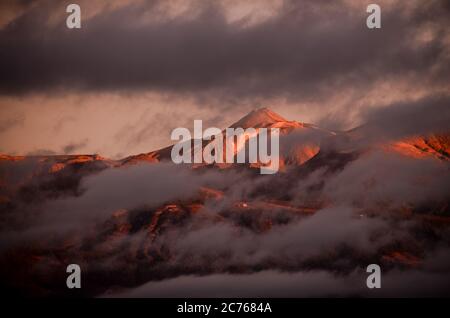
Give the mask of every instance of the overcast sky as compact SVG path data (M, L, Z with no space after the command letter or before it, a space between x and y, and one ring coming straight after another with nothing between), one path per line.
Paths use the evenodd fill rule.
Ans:
M449 95L450 59L450 6L448 1L377 1L382 11L382 29L370 30L366 28L366 7L371 1L299 1L187 1L144 1L140 0L110 1L103 0L75 1L81 6L82 28L69 30L66 26L66 6L73 1L17 1L0 2L0 152L12 154L49 153L96 153L115 158L135 153L146 152L168 144L171 130L181 126L192 129L193 119L203 119L208 126L225 127L255 108L268 107L289 119L315 123L334 129L348 129L362 123L373 108L413 105L437 96L443 97L446 104Z

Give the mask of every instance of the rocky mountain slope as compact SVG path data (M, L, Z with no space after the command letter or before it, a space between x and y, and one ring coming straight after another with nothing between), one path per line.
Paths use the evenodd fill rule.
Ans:
M293 271L323 270L346 275L371 262L382 264L386 271L425 269L433 253L448 251L450 215L447 185L449 173L449 135L410 136L397 140L367 141L364 130L333 132L308 124L287 120L267 109L259 109L252 112L229 127L280 128L280 155L283 169L275 175L261 176L252 164L178 166L170 162L170 147L117 160L109 160L98 155L42 156L29 157L4 155L0 157L0 230L3 242L0 248L1 281L20 295L72 295L65 287L65 266L70 263L80 264L85 274L83 296L94 296L134 287L144 283L191 274L206 275L217 273L250 273L264 270Z

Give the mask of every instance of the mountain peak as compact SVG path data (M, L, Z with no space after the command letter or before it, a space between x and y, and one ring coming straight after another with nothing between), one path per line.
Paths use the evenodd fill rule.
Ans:
M238 121L229 127L233 128L242 127L240 128L258 127L262 127L279 122L286 122L287 120L281 116L267 108L259 108L252 111Z

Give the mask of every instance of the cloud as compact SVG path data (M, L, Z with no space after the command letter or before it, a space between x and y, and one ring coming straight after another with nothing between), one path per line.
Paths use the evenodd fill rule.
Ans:
M63 147L63 153L66 154L72 154L77 152L86 147L88 140L86 139L82 141L77 143L70 143Z
M181 266L186 269L219 272L225 272L242 266L246 268L274 268L286 270L290 269L307 268L309 262L321 259L324 267L333 267L345 270L353 267L358 260L347 256L347 262L340 263L346 254L341 254L347 248L351 249L357 255L372 254L381 245L391 238L391 236L377 237L376 233L381 233L386 230L387 226L382 220L374 219L360 219L350 207L336 207L321 210L312 216L304 219L293 219L287 224L277 225L275 210L267 215L263 215L255 212L239 222L238 217L228 216L228 222L221 223L198 227L195 219L192 227L187 227L168 232L155 242L171 251L172 257L167 266L175 269ZM252 218L256 221L269 217L275 225L269 232L256 233L245 226Z
M446 190L450 185L450 173L447 164L430 158L419 160L396 154L374 151L350 163L341 171L327 179L323 194L334 202L349 203L364 207L374 207L389 204L391 208L409 205L417 206L433 202L442 202L448 199L448 194Z
M41 199L32 207L26 204L19 213L28 214L27 209L37 210L40 218L25 219L29 228L44 235L51 233L67 233L74 229L78 230L109 219L113 213L119 210L130 210L144 208L154 209L167 202L191 199L198 195L200 187L208 186L212 184L218 187L226 187L239 177L234 174L223 174L214 171L196 172L185 166L179 166L168 163L143 164L115 169L106 169L96 173L88 173L69 167L59 175L36 175L31 184L30 193ZM19 174L21 165L13 165L14 171L17 179L21 177L20 182L26 182L26 178ZM46 200L38 195L44 191L49 192ZM64 189L70 191L64 195L57 195L64 193Z
M446 193L448 176L447 165L439 161L417 160L369 152L331 174L323 174L321 169L309 175L279 175L283 183L274 183L275 177L254 177L238 171L192 170L186 167L169 164L149 164L105 170L83 177L72 194L68 193L27 205L20 205L1 223L2 251L20 249L27 244L36 245L41 249L50 249L67 240L73 244L65 250L67 257L82 260L83 270L90 278L109 274L107 283L89 279L89 283L100 286L85 292L100 291L103 296L143 297L148 296L253 296L387 296L445 294L449 278L447 262L449 234L445 227L427 228L414 218L398 218L397 207L404 205L416 207L424 203L431 208L433 201L448 200ZM319 201L326 205L308 217L266 205L252 207L253 203L276 198L269 185L288 195L295 206L308 205L310 187L313 183L324 183L316 189ZM184 203L197 197L198 189L205 186L223 190L226 197L221 201L207 200L198 213L187 213L181 223L174 212L166 212L155 219L155 209L168 202L178 204L181 210ZM417 270L404 270L401 266L384 261L383 256L392 251L406 251L424 261ZM382 291L373 292L366 289L364 267L373 262L383 265ZM123 209L130 211L120 219L112 217L113 213ZM236 209L235 202L249 202L249 209ZM130 232L116 232L122 225L131 226ZM148 229L154 220L159 226L155 233ZM406 288L412 281L420 281L413 290ZM115 292L102 293L113 286ZM138 286L126 291L124 286ZM51 263L54 255L44 260Z
M431 133L447 133L449 129L450 117L450 96L432 96L423 98L413 102L402 102L393 104L388 107L376 108L370 108L362 111L362 115L366 124L359 129L359 133L364 135L362 142L368 142L373 141L377 142L397 139L413 135L427 135Z
M150 282L135 288L117 292L107 292L101 297L129 297L133 298L152 297L158 298L169 297L189 298L204 297L208 298L219 297L246 298L257 297L353 297L357 295L367 297L425 297L442 296L449 292L450 273L439 274L415 270L408 270L403 272L395 271L382 274L381 289L368 289L366 285L367 273L361 270L357 270L348 275L334 275L327 271L309 271L289 273L285 272L269 271L247 274L218 274L202 276L182 276L157 282Z
M441 113L440 124L444 123L448 113L443 104L448 97L450 42L447 35L449 7L442 1L395 3L382 1L382 30L368 30L365 25L367 2L336 1L332 3L313 1L254 2L154 1L81 1L83 25L81 30L68 30L65 25L65 4L43 0L34 2L10 1L3 6L15 12L0 29L0 40L3 49L0 55L0 101L5 118L18 107L23 108L27 117L22 129L10 129L3 139L3 152L24 154L36 149L61 150L77 134L80 140L89 137L88 153L97 152L109 157L145 152L167 146L171 128L192 125L192 119L210 120L210 126L224 127L257 106L270 107L291 119L313 122L330 129L348 129L382 115L367 110L412 105L429 102L430 106L425 106L407 118L396 117L401 124L396 128L383 129L385 124L395 124L394 120L377 123L368 137L430 131L414 118ZM409 122L419 123L417 131L404 127ZM108 117L108 125L97 124ZM254 17L264 11L263 18Z
M360 285L354 276L350 285L349 283L350 279L337 277L328 272L322 271L303 272L293 273L285 273L273 271L264 271L259 273L245 274L241 275L235 274L219 274L203 276L183 276L158 282L150 282L139 287L120 292L103 294L103 297L130 297L134 298L149 297L212 297L318 297L327 295L342 296L346 295L349 296L363 289L361 285L364 283L364 277L360 274Z
M17 126L23 125L23 124L25 120L25 115L23 114L15 114L13 117L9 118L4 118L1 120L0 121L0 134L5 132Z
M383 32L374 32L365 27L365 6L349 6L347 2L319 3L312 1L286 1L271 18L249 26L241 21L230 22L226 16L224 7L218 4L198 2L183 14L165 19L156 3L150 6L138 2L112 10L105 10L86 20L81 30L67 30L63 22L50 26L45 23L49 14L49 6L55 11L64 9L61 4L34 6L0 31L0 41L6 44L0 58L1 67L0 90L3 94L21 94L39 91L56 91L60 89L96 91L113 90L151 90L184 93L231 95L237 98L283 96L291 98L318 99L349 87L364 89L373 83L391 78L407 78L413 81L420 79L424 85L431 86L448 82L448 44L444 34L449 22L445 18L448 9L437 0L424 5L409 5L410 10L403 10L402 5L386 5L383 9ZM424 27L430 30L429 41L417 43L415 34ZM32 47L33 55L28 54Z
M191 127L193 119L203 119L205 124L223 127L239 118L243 110L272 104L300 117L312 114L324 124L343 128L356 117L366 124L331 141L330 133L320 129L304 130L280 138L282 153L292 153L308 147L322 147L319 156L303 166L289 167L285 173L263 177L237 170L192 169L165 163L108 169L94 164L68 166L54 174L47 173L53 162L41 163L39 158L0 163L1 253L36 247L46 266L71 257L83 260L87 277L100 276L94 294L112 287L137 286L117 293L109 292L104 296L363 296L445 295L449 288L448 229L421 224L420 216L448 216L449 164L432 159L417 160L373 150L359 153L374 145L412 135L447 131L450 123L448 5L439 1L397 3L382 2L382 30L368 30L365 26L366 4L359 1L286 1L276 6L260 2L245 15L230 2L121 1L114 5L107 1L82 1L82 30L68 30L65 26L65 4L44 0L1 3L0 24L0 89L3 119L0 124L7 149L42 149L31 154L55 154L48 149L60 149L66 154L80 151L90 146L115 152L154 150L152 138L158 138L157 147L165 145L172 127ZM223 200L206 200L198 213L187 213L183 222L177 222L177 213L165 212L155 219L156 210L167 203L183 204L197 199L201 186L224 191ZM382 291L366 290L364 266L371 262L383 262ZM391 251L406 251L421 260L419 268L406 270L401 265L385 262L382 257ZM279 200L294 207L308 207L316 212L310 216L267 204ZM29 139L37 140L37 130L46 130L38 146L30 146ZM25 110L27 120L13 114L19 106ZM248 202L249 209L236 209L236 203ZM157 232L149 230L152 221L159 222ZM128 211L117 219L115 211Z

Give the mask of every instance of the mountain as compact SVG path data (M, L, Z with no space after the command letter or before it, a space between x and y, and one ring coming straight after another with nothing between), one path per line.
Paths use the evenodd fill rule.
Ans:
M318 153L320 146L320 139L326 137L335 135L336 133L322 129L310 124L287 120L281 116L267 108L261 108L252 111L236 122L229 126L231 128L256 128L257 134L249 138L256 138L259 133L259 129L264 128L270 129L279 127L281 136L291 134L297 136L299 139L304 138L306 142L296 143L288 140L280 145L281 156L280 157L281 166L294 163L300 164L305 162ZM171 160L171 146L162 149L128 157L120 161L123 165L134 164L143 161L150 162L167 161ZM203 141L203 148L214 141ZM234 155L236 156L238 152L243 150L235 148ZM226 167L230 167L230 165L223 164L215 166ZM252 164L253 169L259 167L259 164ZM195 151L191 142L191 154ZM248 139L244 147L248 148ZM226 152L224 149L224 157Z
M267 108L260 108L255 110L254 110L230 126L232 128L243 128L245 129L250 127L255 128L272 127L277 124L287 125L288 127L290 123L294 128L302 125L297 122L293 121L289 121Z
M231 125L230 128L256 128L257 134L251 138L256 138L260 128L280 128L280 166L284 167L292 165L302 165L317 156L323 157L324 153L357 153L376 148L410 157L419 158L431 157L445 161L450 160L450 134L432 134L428 136L411 136L396 140L389 140L367 145L361 145L361 140L365 132L363 128L358 128L345 132L335 132L324 129L311 124L287 120L280 115L267 108L261 108L252 111ZM120 160L112 160L96 155L67 155L33 156L12 156L0 154L0 180L7 178L9 172L5 169L1 169L1 165L23 162L30 166L35 167L32 173L54 173L69 167L79 170L96 170L111 167L118 167L145 162L154 163L164 161L171 161L171 152L173 145L161 149L130 156ZM247 165L253 168L258 168L259 164ZM204 140L203 148L211 142ZM223 168L231 165L216 165ZM243 149L235 149L235 154ZM248 139L244 147L248 148ZM193 146L191 142L191 148L193 153Z
M382 144L379 146L383 149L401 154L409 157L420 158L432 157L444 161L450 161L450 134L432 134L425 136L412 136Z
M336 156L340 153L358 153L372 149L381 149L385 151L397 153L408 157L419 158L431 157L446 161L450 160L450 134L432 134L428 136L411 136L396 140L387 140L369 145L361 144L365 132L363 128L358 128L345 132L335 132L324 129L311 124L287 120L280 115L267 108L260 108L252 111L231 125L230 128L256 128L257 134L251 138L256 138L260 128L280 128L280 162L281 172L286 166L297 165L302 165L317 156L316 161L323 160L324 156L330 153ZM61 155L39 156L12 156L0 154L0 182L9 182L8 176L9 172L1 167L16 163L26 164L31 175L36 174L55 173L68 168L85 173L111 167L117 167L137 164L142 162L155 163L163 161L171 161L171 152L173 145L161 149L130 156L120 160L112 160L96 155ZM234 165L223 164L215 166L222 168L229 168ZM258 168L259 164L246 165L251 168ZM213 141L203 141L203 148ZM244 146L248 149L248 139ZM238 151L243 149L235 149L235 157ZM193 146L191 142L191 148L193 153Z
M267 108L261 108L252 111L228 127L231 128L255 128L257 132L252 138L256 138L261 128L280 128L280 166L283 170L286 166L295 165L301 165L320 154L321 159L325 153L355 153L355 154L372 149L381 149L385 151L398 153L405 156L417 158L432 157L442 160L449 160L450 144L448 135L411 136L397 140L387 140L376 143L360 142L366 139L364 129L358 128L345 132L336 132L321 128L311 124L288 120ZM128 157L120 161L121 165L135 164L141 162L150 162L171 161L171 145L162 149ZM233 165L225 164L213 165L222 168L229 168ZM215 141L203 141L203 148L209 144ZM250 168L258 168L261 164L250 164ZM234 149L234 156L243 149ZM248 139L244 147L248 150ZM191 142L191 153L195 152ZM227 140L223 139L224 145Z
M257 136L261 128L280 128L280 158L283 167L278 174L263 176L256 172L257 164L192 165L192 169L170 165L171 146L118 160L111 160L95 155L28 156L0 156L0 227L5 243L0 250L0 281L10 289L25 295L70 295L64 284L67 264L76 263L83 265L83 296L98 296L108 292L186 275L199 276L228 273L238 274L265 271L326 271L344 276L360 269L362 264L376 263L382 265L385 272L419 268L430 252L437 250L450 241L450 199L445 196L448 182L449 135L410 136L395 140L369 138L361 127L347 132L334 132L309 124L288 120L266 108L251 111L229 127L255 128ZM378 152L377 161L366 160L374 150ZM406 160L391 160L391 152ZM204 140L203 147L214 141ZM169 164L158 165L166 160Z

